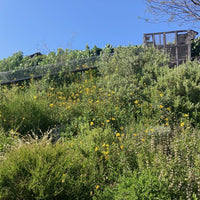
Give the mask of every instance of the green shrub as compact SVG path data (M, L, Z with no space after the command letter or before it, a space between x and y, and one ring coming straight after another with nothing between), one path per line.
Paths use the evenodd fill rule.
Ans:
M200 190L199 133L200 112L199 107L199 88L200 78L198 62L189 62L174 69L167 68L167 58L154 49L144 49L140 47L129 46L116 48L113 56L105 52L101 56L99 77L90 71L86 72L83 76L79 74L72 74L64 84L60 83L61 79L54 81L33 81L27 86L21 85L7 88L2 86L0 96L0 126L7 130L0 133L0 149L1 153L0 170L0 198L13 199L68 199L122 199L126 197L130 199L198 199ZM16 130L26 136L32 130L38 135L54 126L58 125L55 131L61 134L60 142L52 144L48 140L21 142L21 146L15 145ZM52 53L47 56L46 62L64 59L66 52L60 51L58 56ZM75 58L80 57L74 52L68 56ZM85 52L84 56L88 56L90 52Z
M185 64L183 64L174 69L172 69L167 73L163 76L159 77L157 87L159 92L163 94L163 98L161 99L160 104L164 105L166 108L169 107L171 108L171 116L171 120L175 122L180 123L180 120L184 114L187 114L188 116L195 126L199 124L200 116L199 112L200 112L199 108L200 80L200 71L199 73L200 66L198 62L188 62ZM161 115L163 114L162 112Z
M112 190L107 188L103 194L99 197L99 199L116 200L139 200L143 199L154 200L164 200L171 199L169 195L169 193L166 189L166 185L164 180L160 180L158 176L152 173L151 170L145 170L141 172L134 172L132 176L131 177L127 177L120 179L120 183L113 189Z
M4 199L75 199L90 199L90 191L93 189L94 185L92 178L92 167L88 163L86 159L73 148L73 144L67 143L63 144L59 143L52 145L50 141L44 139L38 142L31 140L30 143L21 143L21 145L5 155L4 158L0 164L0 196Z
M51 99L44 95L46 94L44 90L39 91L35 88L36 91L32 91L32 88L25 88L25 86L15 86L11 88L3 88L1 95L0 120L0 124L6 131L12 129L16 130L24 135L33 131L36 133L41 134L41 131L44 132L55 125L58 121L58 115L55 108L51 102ZM37 85L34 86L37 87Z
M100 70L102 77L99 83L108 93L113 93L112 101L116 104L119 105L120 109L125 109L126 119L134 120L139 121L146 114L147 108L145 113L141 106L142 103L151 103L151 87L155 86L160 76L164 76L167 70L168 72L167 63L168 61L166 57L155 49L145 49L141 47L131 46L127 47L122 47L115 50L114 56L106 55L102 55L100 63Z
M5 153L9 151L12 146L14 146L17 141L18 137L18 133L13 130L11 130L7 132L6 132L2 129L0 129L0 157L4 155Z

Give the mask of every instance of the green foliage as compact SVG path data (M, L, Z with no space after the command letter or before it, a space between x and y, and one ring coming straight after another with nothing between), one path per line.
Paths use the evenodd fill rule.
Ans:
M131 199L138 200L142 199L155 200L164 200L171 199L169 195L169 193L166 189L166 185L164 181L159 179L159 177L151 172L151 170L145 170L141 172L134 172L132 176L131 177L123 178L120 179L120 183L112 190L107 189L107 191L105 190L104 194L99 198L101 199L126 200L133 200Z
M88 58L91 57L98 56L102 53L114 53L114 49L111 44L107 44L105 48L102 49L97 47L96 44L91 50L87 45L85 50L81 51L77 50L68 50L70 49L63 50L62 48L58 48L56 52L52 51L50 52L46 55L37 55L32 57L28 56L23 56L23 52L19 52L15 53L10 57L0 60L0 71L9 71L14 70L23 69L39 65L40 66L44 66L49 64L53 64L61 62L67 62L72 61L78 59Z
M15 143L17 142L18 134L20 133L15 132L17 131L11 130L7 132L5 132L2 128L0 131L0 158L7 152L8 152L13 145L15 145Z
M23 143L17 148L6 155L6 159L0 163L0 188L1 186L0 197L8 199L89 199L90 195L89 191L92 190L93 183L92 182L91 173L92 167L89 166L85 158L76 151L70 143L62 144L58 143L54 145L44 137L41 141L34 140L30 140L29 143Z
M130 163L126 161L136 159L134 151L127 150L130 148L130 144L124 142L129 140L124 137L123 141L119 140L115 135L111 133L109 129L102 131L104 130L99 129L91 131L88 128L86 132L82 133L79 139L75 139L61 143L52 144L50 140L47 139L47 136L40 140L34 139L25 140L26 142L21 141L19 147L17 147L5 155L5 157L0 164L0 186L2 189L0 192L0 196L11 199L60 199L64 198L71 199L90 199L91 191L95 196L95 188L98 189L98 187L103 188L105 184L107 185L116 181L120 174L122 175L125 171L132 169L137 168L137 161Z
M199 125L200 121L199 98L199 87L200 81L199 62L188 62L170 70L167 65L168 61L166 57L154 49L145 49L133 46L116 48L111 56L112 46L108 45L101 51L99 60L96 60L95 66L100 66L99 72L90 70L83 74L77 73L68 74L63 71L56 77L47 76L39 81L31 81L28 85L24 84L6 87L2 86L0 96L0 149L1 153L0 168L0 198L11 199L37 199L169 199L199 199L200 178L199 174L200 166L199 158L200 150L200 136ZM66 59L69 64L71 59L86 58L97 53L98 48L90 49L88 45L85 51L73 51L58 49L57 53L52 52L47 55L43 55L43 60L39 61L45 65L52 61L56 63ZM41 132L45 132L52 128L52 140L26 140L27 133L41 137ZM83 67L91 66L95 63L79 63ZM79 64L74 62L76 68Z
M196 57L200 56L200 38L199 37L195 39L194 39L191 44L191 55L192 57Z
M200 81L199 76L200 76L199 71L200 67L198 62L189 62L187 63L182 65L172 70L165 74L165 76L159 77L158 83L157 87L160 92L160 93L165 94L161 100L161 104L171 108L172 114L171 113L172 120L176 121L176 120L180 118L184 115L182 114L187 114L194 123L195 126L198 126L199 120L200 119L199 112L200 112L199 107L199 100L200 89L199 85ZM178 124L180 121L178 120Z
M4 87L1 92L0 122L0 126L4 128L6 131L12 129L16 130L23 135L30 134L30 131L34 131L36 133L40 134L41 130L43 132L47 130L51 127L58 123L58 117L56 117L56 111L48 97L43 96L43 92L39 92L36 85L32 87L27 88L22 84L19 88L15 86L10 89Z
M160 54L157 50L153 49L144 49L141 47L130 46L128 47L120 47L116 49L113 58L109 54L102 57L100 65L100 71L105 79L102 79L102 84L104 84L107 90L116 91L118 97L125 97L127 93L134 93L136 100L138 97L141 89L144 89L144 85L148 86L153 85L157 82L158 77L165 73L166 65L165 67L162 65L167 64L167 60L164 55Z

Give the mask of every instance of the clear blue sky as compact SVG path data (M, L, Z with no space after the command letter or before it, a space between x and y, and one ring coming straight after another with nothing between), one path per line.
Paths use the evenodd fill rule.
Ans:
M144 22L144 20L138 19L138 16L145 17L145 5L144 0L0 0L0 59L6 58L16 52L21 51L26 55L29 55L38 51L47 54L49 50L52 51L56 51L60 47L64 49L68 48L84 50L87 43L91 49L95 45L102 48L109 43L114 46L123 45L138 45L142 44L143 34L146 33L184 29L188 29L193 28L188 25L180 27L176 24L155 24Z

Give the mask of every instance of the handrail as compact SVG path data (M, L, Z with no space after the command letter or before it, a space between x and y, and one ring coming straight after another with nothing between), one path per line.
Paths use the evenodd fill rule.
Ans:
M78 59L66 62L62 62L51 64L44 65L40 66L35 66L27 68L4 72L0 72L0 85L13 84L19 82L26 81L32 79L38 79L43 77L47 75L55 75L60 73L61 72L67 71L71 73L75 73L87 71L91 69L92 70L97 69L97 66L94 66L96 61L97 61L100 56L95 56L93 57Z

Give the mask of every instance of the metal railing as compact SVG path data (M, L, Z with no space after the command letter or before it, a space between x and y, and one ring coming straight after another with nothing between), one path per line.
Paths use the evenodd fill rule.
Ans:
M100 57L101 56L94 56L94 57L72 60L73 61L61 62L52 64L48 64L40 66L39 65L23 69L15 70L12 71L0 72L0 85L10 84L28 80L41 78L47 75L54 75L58 74L62 72L70 73L75 72L73 73L88 71L86 70L93 69L97 69L97 63Z

